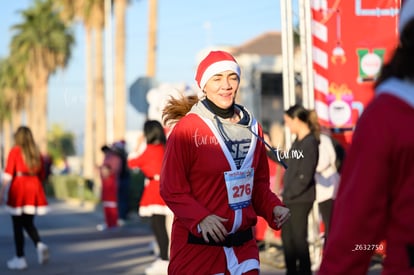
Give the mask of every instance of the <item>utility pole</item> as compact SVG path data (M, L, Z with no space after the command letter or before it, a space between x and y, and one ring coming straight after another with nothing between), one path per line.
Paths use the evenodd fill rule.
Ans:
M105 69L106 73L105 76L106 104L107 138L106 143L112 143L114 138L114 127L113 123L114 111L113 105L114 99L113 72L113 42L112 19L112 5L111 0L105 0L105 63Z
M158 0L149 0L149 21L148 40L147 69L146 73L148 77L155 77L156 67L156 63L157 41L157 9L158 3L157 5Z
M312 40L311 17L311 8L309 0L299 0L300 28L300 40L302 63L302 74L302 99L304 108L313 109L314 107L314 98L313 75L312 48Z
M280 0L281 8L281 25L282 35L281 39L282 43L282 52L283 68L282 72L283 82L283 100L284 110L286 110L296 102L295 91L295 83L294 60L294 52L293 33L293 29L292 0ZM292 139L290 131L286 127L285 132L285 145L287 149L291 146L291 141Z

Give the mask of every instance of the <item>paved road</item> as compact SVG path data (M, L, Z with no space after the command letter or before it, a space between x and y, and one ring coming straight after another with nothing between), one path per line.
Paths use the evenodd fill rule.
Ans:
M38 216L35 221L43 241L50 247L51 259L47 265L41 266L37 263L36 252L30 239L26 238L25 252L29 267L23 272L7 270L6 261L14 255L13 237L10 217L4 210L0 208L0 275L18 274L31 275L76 275L91 274L110 275L114 274L127 275L144 275L144 270L155 258L149 248L149 244L154 240L148 225L136 217L129 223L123 227L115 230L98 232L95 226L103 221L101 212L79 204L50 201L52 210L47 216ZM286 271L264 263L261 268L261 275L283 275ZM377 270L369 274L380 274Z
M137 275L144 274L144 270L156 257L149 251L149 244L153 239L148 224L136 218L123 227L115 230L98 232L95 226L103 221L102 213L88 207L82 207L78 204L50 201L52 210L48 215L36 217L35 221L43 241L50 247L51 259L47 265L41 266L37 263L36 252L30 239L26 238L25 251L29 268L23 272L7 270L6 261L14 255L13 237L10 216L1 208L0 213L0 275L14 274L35 275L41 274L46 275L63 275L68 274L72 275L93 274L107 275L112 274L133 274ZM262 275L283 274L284 272L269 266L263 266Z
M147 225L137 220L132 222L124 227L116 230L100 232L96 230L96 225L102 222L102 215L93 209L56 201L51 203L51 212L45 216L38 216L35 220L43 240L50 248L51 258L47 265L41 266L37 263L36 252L31 241L27 237L25 246L26 256L29 267L23 274L27 275L36 274L60 275L69 274L73 275L82 274L142 274L145 267L154 260L148 248L148 244L153 238ZM5 263L14 253L14 249L11 228L11 220L8 214L0 209L0 275L17 274L8 270Z

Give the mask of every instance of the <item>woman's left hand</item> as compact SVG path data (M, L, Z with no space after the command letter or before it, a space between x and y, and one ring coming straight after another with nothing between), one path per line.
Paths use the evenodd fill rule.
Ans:
M291 216L290 211L287 207L281 206L275 206L273 210L274 218L277 228L281 228L281 227L289 218Z

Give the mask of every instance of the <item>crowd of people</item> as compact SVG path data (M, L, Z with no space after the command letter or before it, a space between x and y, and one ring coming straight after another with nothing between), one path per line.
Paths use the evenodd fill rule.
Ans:
M138 216L149 219L160 257L146 270L146 274L260 274L259 248L254 233L258 217L264 219L272 230L280 230L286 275L304 275L313 274L309 243L309 215L317 206L318 223L323 224L323 255L317 274L366 274L372 256L381 241L385 241L387 250L383 265L383 274L411 274L414 269L414 224L410 218L414 205L413 195L414 131L411 127L414 117L414 0L406 0L402 8L399 25L400 43L389 63L385 64L375 85L375 96L358 121L351 144L342 168L338 166L338 155L328 129L320 127L315 111L296 104L284 111L285 128L294 136L293 144L282 151L273 147L262 126L245 106L236 103L240 82L241 69L237 61L230 53L223 51L212 51L198 64L195 79L203 95L171 98L163 110L163 121L147 120L134 150L128 154L123 140L103 147L104 160L99 169L102 182L102 203L106 228L110 229L123 224L128 218L130 169L139 169L145 175L145 186L139 204ZM0 189L0 204L5 204L12 217L15 249L15 256L6 263L9 269L25 269L24 232L28 234L36 249L39 263L44 265L49 259L48 246L43 242L34 223L35 216L48 213L48 203L42 183L45 177L45 164L28 127L20 126L14 136L14 145L8 155ZM272 191L270 186L269 159L273 159L285 168L279 195ZM283 162L277 155L284 154Z

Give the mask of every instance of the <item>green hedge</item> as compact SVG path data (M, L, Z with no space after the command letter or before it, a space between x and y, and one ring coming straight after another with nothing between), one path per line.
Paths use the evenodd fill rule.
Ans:
M79 176L75 175L51 175L48 181L45 185L45 191L47 195L58 199L62 199L75 198L84 201L98 202L99 200L93 192L92 185L88 183L85 179Z
M99 203L101 198L94 193L93 186L93 182L88 181L80 176L76 175L72 175L52 175L44 186L47 196L62 200L69 199L78 199L81 201L87 201L95 203ZM130 187L128 203L131 213L137 213L144 186L144 181L145 177L140 170L131 170Z
M139 205L144 187L145 176L144 175L140 170L136 169L132 170L130 170L130 176L131 174L130 181L129 204L130 212L134 213L138 213Z

